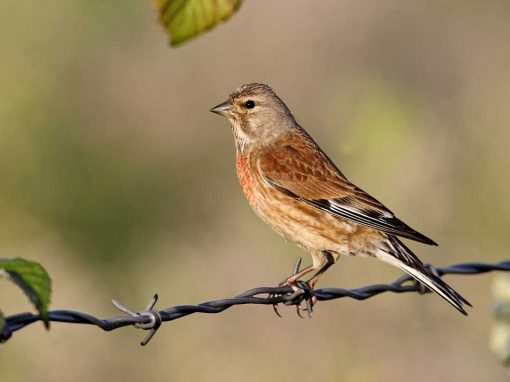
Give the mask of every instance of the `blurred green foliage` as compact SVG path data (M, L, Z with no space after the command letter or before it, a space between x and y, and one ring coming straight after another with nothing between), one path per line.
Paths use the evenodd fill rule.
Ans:
M491 349L506 366L510 365L510 278L506 275L499 275L494 279L493 286L493 308L494 316L496 321L492 329L490 341Z

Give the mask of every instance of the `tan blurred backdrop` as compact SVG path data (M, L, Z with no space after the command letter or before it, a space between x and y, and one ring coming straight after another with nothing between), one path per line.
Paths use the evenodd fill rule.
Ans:
M0 256L20 256L42 262L53 278L52 308L76 309L103 317L117 314L108 302L113 297L136 309L143 307L154 292L160 293L159 308L230 296L254 286L273 285L287 276L297 255L306 255L274 234L249 210L235 177L233 140L226 121L208 112L240 84L255 81L269 83L351 180L381 200L409 224L441 243L437 249L411 244L422 259L440 266L465 261L498 261L509 257L510 187L510 3L506 1L445 1L411 2L401 0L345 1L247 1L229 22L179 48L171 49L149 0L116 2L51 0L45 2L1 0L0 13ZM109 333L87 326L56 324L47 333L39 323L17 333L0 350L1 381L102 381L106 380L217 381L429 381L503 381L508 375L487 346L492 323L490 284L493 275L446 279L475 305L467 320L436 296L384 295L362 302L343 300L318 304L313 320L299 319L292 308L281 308L284 318L279 320L268 306L242 306L217 315L192 316L164 325L147 348L137 345L145 333L128 328ZM320 286L352 287L393 280L400 272L375 261L348 258L338 264L325 275ZM24 296L8 282L0 280L0 306L7 315L31 309Z

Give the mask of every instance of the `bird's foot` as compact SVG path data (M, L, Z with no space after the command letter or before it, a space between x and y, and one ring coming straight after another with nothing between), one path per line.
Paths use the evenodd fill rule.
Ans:
M295 292L301 292L296 297L296 298L283 304L288 305L296 305L296 311L299 317L304 318L301 312L306 311L309 319L311 318L313 313L313 307L317 300L316 296L315 296L313 287L309 281L296 280L293 284L289 284ZM305 307L302 306L304 302Z
M301 312L302 310L307 311L308 317L311 318L313 311L313 307L317 300L314 294L313 289L315 282L313 278L307 281L299 280L302 276L310 271L311 267L306 268L300 272L301 258L298 258L293 270L293 274L279 284L279 286L291 286L295 296L283 304L288 305L295 305L299 317L303 318ZM277 304L273 304L273 310L277 316L282 317L279 312ZM306 305L306 308L301 308L303 301ZM270 297L274 297L274 295L270 295Z

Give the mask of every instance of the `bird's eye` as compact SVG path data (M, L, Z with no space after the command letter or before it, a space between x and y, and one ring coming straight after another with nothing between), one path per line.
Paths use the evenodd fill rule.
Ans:
M251 100L247 100L249 101L246 101L244 105L247 109L251 109L255 107L255 102Z

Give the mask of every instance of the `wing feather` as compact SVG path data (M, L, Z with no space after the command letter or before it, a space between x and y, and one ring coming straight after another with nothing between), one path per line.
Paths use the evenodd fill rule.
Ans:
M258 164L261 171L267 182L281 192L300 201L337 217L345 219L391 234L403 237L431 245L437 245L434 241L413 229L400 220L380 202L350 182L346 178L312 140L289 142L271 149L261 155Z

